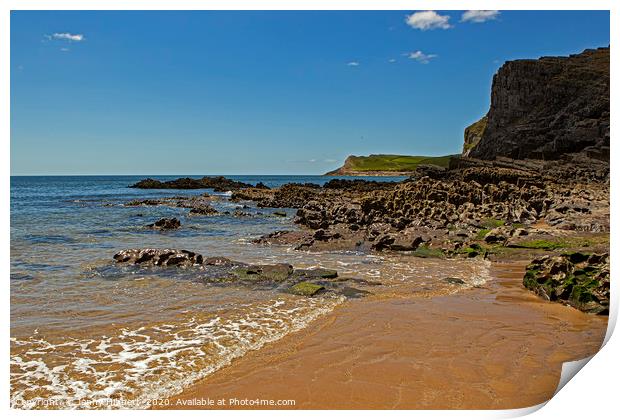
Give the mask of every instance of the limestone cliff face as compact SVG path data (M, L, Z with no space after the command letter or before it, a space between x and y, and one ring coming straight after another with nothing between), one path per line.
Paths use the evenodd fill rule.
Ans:
M464 151L473 158L493 159L499 156L514 158L555 159L565 153L584 152L591 157L609 160L610 92L610 48L597 48L567 57L543 57L537 60L519 60L506 62L493 77L490 109L487 115L487 124L478 142Z

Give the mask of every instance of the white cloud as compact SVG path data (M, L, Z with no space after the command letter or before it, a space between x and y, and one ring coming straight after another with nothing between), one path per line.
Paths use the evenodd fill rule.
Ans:
M55 33L51 35L51 39L49 36L45 36L49 38L48 39L65 40L70 41L79 42L84 40L84 35L82 34L60 33Z
M434 11L420 11L406 16L406 23L413 28L423 30L444 29L448 29L452 27L449 23L450 16L446 15L440 15Z
M395 63L396 61L396 59L392 59L394 58L390 59L387 61L390 63Z
M360 64L360 63L356 61L352 61L347 63L347 66L359 66Z
M499 11L495 10L468 10L462 14L461 18L461 22L466 22L481 23L487 21L496 19L500 13Z
M423 64L427 64L433 59L439 56L435 54L426 54L419 50L417 51L405 54L408 58L418 61L418 62Z
M68 48L63 48L65 47L61 48L60 47L60 51L64 52L68 52L71 50Z

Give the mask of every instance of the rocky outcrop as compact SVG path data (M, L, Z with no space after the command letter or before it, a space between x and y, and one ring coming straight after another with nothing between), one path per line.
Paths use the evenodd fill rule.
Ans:
M300 207L317 195L323 192L321 185L309 183L305 184L293 183L288 183L276 189L267 190L258 188L248 188L234 191L231 197L231 201L239 201L248 200L255 201L259 207L284 208L296 208Z
M272 288L287 293L310 297L320 294L327 293L349 297L361 297L371 293L366 290L357 289L352 285L361 285L372 286L381 284L353 278L340 278L337 271L323 268L297 269L287 263L263 264L248 264L221 257L205 257L192 251L171 249L128 249L119 252L113 257L118 266L136 266L149 269L157 267L176 267L183 268L192 279L207 284L231 284L253 286L258 286L262 288Z
M140 181L130 186L130 188L151 189L213 189L218 192L228 191L241 188L251 187L253 185L228 179L222 176L212 177L208 177L204 177L199 179L187 178L181 178L169 181L161 181L149 178ZM265 186L261 184L260 188L265 188Z
M148 224L147 227L153 229L162 230L178 229L181 225L180 221L176 218L163 218L151 224Z
M466 131L465 151L469 156L485 159L493 159L499 156L522 159L527 158L549 160L557 159L567 153L583 152L590 157L609 160L610 94L610 48L588 49L582 53L565 57L545 57L535 60L518 60L506 62L493 77L491 104L487 117L487 124L483 131L471 125ZM480 141L475 141L481 131Z
M468 156L471 151L480 141L486 129L488 119L486 115L478 121L469 126L465 129L464 134L463 156Z
M604 315L608 315L609 311L610 283L609 254L592 254L576 252L569 254L565 254L557 256L546 256L533 260L527 267L523 281L523 285L545 299L570 305L583 311Z
M324 184L323 187L327 189L343 189L349 191L364 192L378 190L392 189L399 183L395 182L387 182L371 181L359 179L354 180L340 179L332 179Z
M114 255L114 260L118 263L122 263L155 266L169 266L186 267L203 264L203 256L187 250L167 249L154 249L148 248L146 249L131 249L123 250Z
M210 203L215 198L208 194L204 194L199 196L175 197L168 197L156 199L133 200L126 203L124 205L129 207L146 206L163 206L181 208L189 208L189 216L198 215L214 215L219 213Z

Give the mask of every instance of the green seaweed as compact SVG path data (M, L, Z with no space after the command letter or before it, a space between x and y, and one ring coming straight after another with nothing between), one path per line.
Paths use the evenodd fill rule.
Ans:
M413 251L411 255L418 257L425 258L439 258L444 257L444 254L442 250L435 248L431 248L426 245L421 245L414 251Z
M514 244L512 245L513 247L531 249L554 250L567 247L566 243L559 241L550 241L542 239L537 239Z
M499 219L487 218L482 221L482 226L483 226L488 229L491 229L503 226L507 223L503 220Z
M312 296L325 289L324 287L310 282L301 282L296 284L289 288L289 292L297 295L306 296Z
M476 239L481 240L483 240L486 235L490 232L490 229L485 228L479 230L476 235Z

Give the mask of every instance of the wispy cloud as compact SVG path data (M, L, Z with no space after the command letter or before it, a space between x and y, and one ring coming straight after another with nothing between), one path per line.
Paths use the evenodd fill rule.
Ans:
M360 65L360 63L356 61L352 61L347 63L347 66L350 66L355 67Z
M406 23L413 28L423 30L444 29L448 29L452 27L449 23L450 16L446 15L441 15L434 11L420 11L406 16Z
M500 13L499 11L495 10L468 10L462 14L461 18L461 22L465 22L480 23L496 19Z
M392 58L393 59L389 59L388 62L391 63L395 63L396 61L396 59Z
M63 48L65 47L61 48L60 47L60 51L64 52L68 52L71 50L68 48Z
M434 54L426 54L419 50L412 52L404 54L409 58L414 60L422 64L427 64L433 59L438 57L438 55Z
M54 33L51 35L45 35L45 37L49 40L53 39L58 40L62 40L74 42L80 42L86 39L83 34L60 33Z

